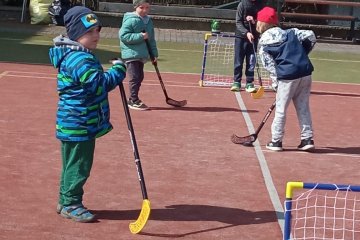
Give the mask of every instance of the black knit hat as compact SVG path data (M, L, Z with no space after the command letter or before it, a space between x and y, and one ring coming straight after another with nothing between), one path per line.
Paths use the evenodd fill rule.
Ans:
M134 8L136 8L142 4L145 3L149 3L150 5L150 0L133 0L133 4Z
M81 6L76 6L72 8L68 10L68 11L64 16L64 22L67 32L68 38L75 41L85 34L93 28L96 27L101 27L101 24L96 15L89 9L85 7Z

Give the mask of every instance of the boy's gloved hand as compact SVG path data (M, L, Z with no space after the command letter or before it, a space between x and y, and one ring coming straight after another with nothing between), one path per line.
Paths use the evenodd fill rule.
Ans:
M114 65L118 64L122 65L126 66L125 65L122 59L118 58L114 58L109 61Z
M111 62L114 66L119 65L120 65L120 68L124 71L122 72L126 73L126 66L122 59L118 58L114 58L110 60L110 64Z

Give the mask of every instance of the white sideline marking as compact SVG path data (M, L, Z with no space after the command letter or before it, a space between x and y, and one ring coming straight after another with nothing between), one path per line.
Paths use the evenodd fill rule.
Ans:
M9 71L5 71L0 74L0 79L5 76L7 76L8 72Z
M319 154L327 156L333 156L345 158L349 157L352 158L360 158L360 154L356 154L336 153L319 153ZM295 151L291 153L298 154L313 154L303 151L304 152L299 151ZM273 151L264 149L263 152L275 153ZM317 150L322 150L322 148L318 148ZM325 147L324 151L328 150ZM286 152L286 149L283 150ZM335 149L334 152L336 151Z
M263 153L258 138L253 144L260 166L265 182L266 187L270 197L271 201L276 212L277 217L282 233L284 232L284 219L283 214L284 210L281 202L279 198L278 193L273 182L271 174L267 164L267 162ZM240 93L236 92L235 94L242 113L249 131L251 133L255 132L252 122L248 113L245 105Z

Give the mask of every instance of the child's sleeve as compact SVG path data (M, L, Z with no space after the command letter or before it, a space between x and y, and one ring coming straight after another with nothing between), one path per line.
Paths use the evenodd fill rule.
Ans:
M120 84L124 79L126 75L126 69L124 65L118 64L113 65L108 71L104 72L102 67L98 61L92 56L88 55L88 56L82 58L77 64L72 66L73 78L78 80L83 88L87 91L92 95L98 95L104 92L108 92L112 90Z
M128 44L138 44L144 42L144 37L143 39L142 33L138 33L134 32L134 30L131 24L126 21L124 21L119 31L119 37L122 42Z
M271 80L272 80L273 84L276 84L277 86L277 77L275 65L275 62L272 56L268 53L264 51L263 46L260 45L259 50L259 56L261 60L262 64L267 71L269 72Z
M300 30L296 28L291 29L295 32L295 34L300 42L301 42L307 54L309 54L313 48L316 43L316 37L313 31L311 30Z
M241 36L241 37L245 37L248 31L248 30L244 25L244 11L242 3L240 2L237 8L236 15L236 29L240 32Z

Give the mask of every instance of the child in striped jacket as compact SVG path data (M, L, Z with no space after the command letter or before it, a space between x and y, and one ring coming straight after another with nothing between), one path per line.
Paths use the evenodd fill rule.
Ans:
M101 24L96 15L89 9L82 6L77 6L70 9L64 16L64 20L68 37L60 36L54 39L54 46L49 51L50 60L54 67L58 69L57 82L57 89L59 97L57 110L56 131L56 136L61 142L62 166L57 212L66 218L81 222L92 222L96 217L85 208L82 202L84 192L83 187L89 177L93 161L95 146L95 139L108 133L112 128L110 121L110 113L108 93L115 88L124 80L126 71L125 65L118 59L108 71L104 71L99 61L92 52L97 46L100 36Z

